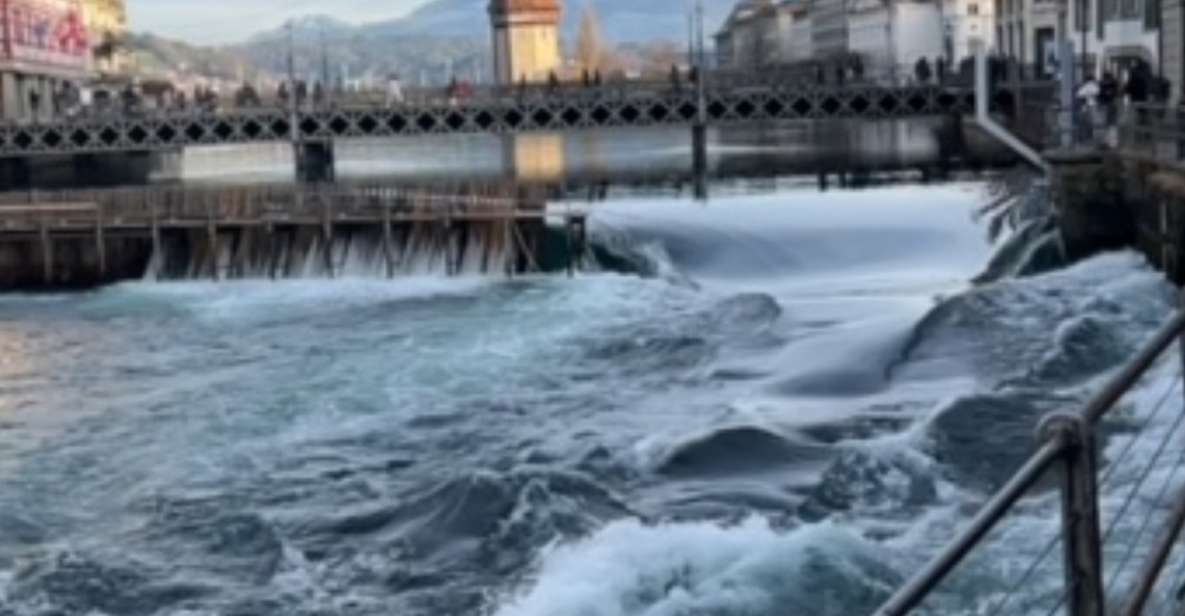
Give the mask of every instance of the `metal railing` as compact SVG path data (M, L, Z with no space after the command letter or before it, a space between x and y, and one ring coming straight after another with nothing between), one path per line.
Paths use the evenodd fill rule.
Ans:
M1119 132L1119 147L1128 155L1153 160L1164 163L1174 163L1185 161L1185 107L1174 107L1157 104L1136 104L1129 107Z
M1174 497L1172 509L1144 562L1137 570L1132 565L1137 541L1151 528L1151 514L1144 520L1115 567L1104 568L1103 545L1115 532L1156 464L1185 420L1185 411L1181 412L1160 444L1150 464L1138 472L1137 482L1104 531L1100 523L1100 489L1112 478L1116 466L1129 455L1134 439L1103 474L1099 472L1096 435L1098 425L1152 370L1177 341L1185 364L1185 309L1173 316L1103 388L1079 412L1059 412L1044 417L1037 432L1041 444L952 541L880 607L876 616L901 616L918 609L985 540L1049 472L1058 472L1061 507L1061 533L1046 548L1011 590L1018 591L1060 540L1064 558L1064 593L1048 613L1064 609L1071 616L1143 615L1185 525L1185 490ZM1156 497L1159 505L1167 498L1177 472L1185 463L1185 450ZM1120 577L1130 581L1126 596L1107 597ZM1157 414L1180 383L1174 380L1153 412ZM988 613L1013 614L1003 610L1012 597L1007 595ZM1179 577L1185 580L1185 563Z

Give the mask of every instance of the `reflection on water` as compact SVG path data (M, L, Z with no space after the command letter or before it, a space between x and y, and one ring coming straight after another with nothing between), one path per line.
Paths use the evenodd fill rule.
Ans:
M685 127L643 127L513 135L437 135L391 139L342 140L336 144L338 178L380 177L430 182L505 179L533 182L589 181L690 180L693 163L691 130ZM741 126L712 128L709 132L708 173L712 178L769 177L777 175L896 170L941 167L948 164L992 165L1009 161L1008 155L949 118L874 121L757 123ZM293 156L288 143L189 148L182 158L182 177L188 181L285 181L293 178Z

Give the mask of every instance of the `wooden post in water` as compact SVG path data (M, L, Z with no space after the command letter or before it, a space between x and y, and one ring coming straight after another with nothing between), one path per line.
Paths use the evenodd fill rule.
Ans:
M386 265L386 275L388 279L393 278L395 269L392 234L391 210L390 203L382 204L383 244L383 249Z
M219 277L218 272L218 243L216 222L213 207L209 201L207 201L207 228L209 259L210 260L209 271L211 279L217 281Z
M516 242L513 236L513 227L514 222L511 217L507 217L504 221L504 248L506 252L506 261L505 265L507 278L514 278L517 266L517 259Z
M40 238L41 250L43 261L43 280L45 285L50 285L53 280L53 255L52 244L49 232L47 216L43 213L40 220Z
M153 203L148 207L150 208L152 245L152 267L155 269L152 273L154 279L159 278L161 267L163 261L161 235L158 209L157 204Z
M564 221L566 240L566 253L567 271L569 278L573 278L575 274L574 231L574 220L570 215L566 215Z
M453 226L451 220L447 214L442 222L442 227L440 235L443 242L444 256L446 267L446 275L451 277L457 273L456 268L454 251L453 230Z
M96 231L96 253L100 280L106 279L107 270L105 232L105 226L103 214L103 209L101 204L96 203Z
M324 255L327 272L329 278L335 278L333 255L334 229L332 214L332 207L331 200L325 198L321 194L323 210L322 234L324 245Z

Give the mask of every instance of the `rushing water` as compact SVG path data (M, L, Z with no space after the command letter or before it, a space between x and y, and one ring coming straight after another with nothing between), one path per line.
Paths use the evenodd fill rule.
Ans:
M1130 255L1107 255L1062 272L968 288L992 250L970 212L986 198L982 184L962 184L823 193L791 185L764 197L738 191L701 205L678 198L618 198L596 207L596 242L644 266L651 276L611 273L527 279L418 277L393 280L124 284L86 295L0 297L0 615L284 615L495 614L499 616L745 616L867 613L931 554L1028 452L1038 414L1076 401L1165 317L1172 299L1160 277ZM1053 503L1040 498L937 598L936 613L983 613L1051 534ZM1055 557L1031 592L1038 606L1059 578Z
M1175 301L1161 277L1131 254L1105 255L1062 271L971 286L995 249L971 212L990 198L982 182L819 192L813 179L716 186L707 204L678 195L612 191L592 208L592 240L605 268L567 277L443 277L426 264L415 276L384 281L356 254L345 279L123 284L83 295L0 296L0 616L345 616L482 614L496 616L751 616L867 614L942 545L1031 450L1035 421L1048 411L1075 406L1167 316ZM1056 533L1056 500L1048 491L1031 500L929 603L931 614L1047 614L1060 590L1059 554L1047 559L1014 602L999 609L1011 586ZM591 137L537 147L563 150L568 173L684 173L689 162L684 135L618 140L606 151ZM505 144L467 142L454 169L409 143L343 163L346 175L425 171L505 175ZM1131 445L1135 462L1150 459L1159 434L1172 434L1172 414L1153 414L1172 373L1166 365L1122 410L1105 434L1108 461ZM792 169L813 155L768 134L769 145L733 145L716 135L713 168ZM852 138L874 142L863 167L925 165L935 153L932 130L897 126L885 157L883 126ZM1138 463L1105 485L1107 516L1120 509ZM1107 547L1108 559L1120 557L1143 515L1120 525ZM1001 255L1031 254L1042 229L1029 226ZM244 179L272 179L289 168L283 161L240 170ZM1030 271L1010 258L996 261L996 275ZM1163 462L1148 484L1153 490L1175 471ZM1159 509L1148 496L1135 507L1142 515ZM188 162L199 178L205 153ZM549 158L516 151L527 162Z

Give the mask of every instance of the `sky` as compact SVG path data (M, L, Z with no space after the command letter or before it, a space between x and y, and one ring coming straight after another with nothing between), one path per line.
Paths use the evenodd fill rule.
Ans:
M358 23L388 19L401 16L421 5L428 0L128 0L129 26L134 31L146 31L195 43L207 44L236 42L260 31L275 28L291 17L312 14L329 14L343 20Z

